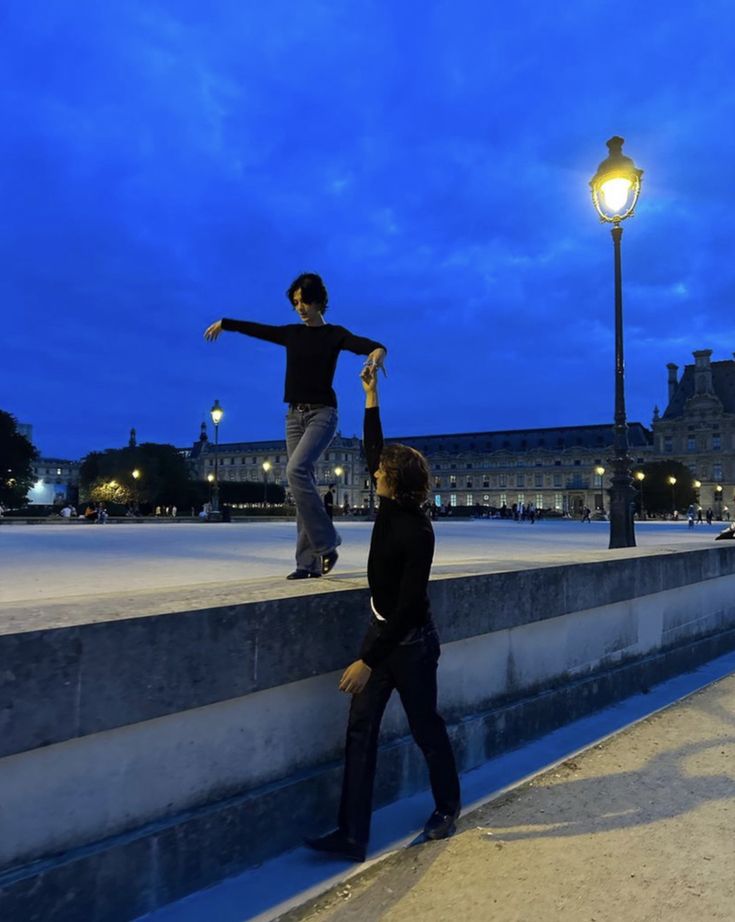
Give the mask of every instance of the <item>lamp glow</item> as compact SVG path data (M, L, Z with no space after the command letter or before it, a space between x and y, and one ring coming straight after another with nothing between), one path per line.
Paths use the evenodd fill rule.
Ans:
M613 212L617 212L622 211L627 201L630 188L632 184L630 180L625 178L613 178L602 183L601 187L601 191L608 209Z
M267 473L271 468L272 466L270 462L269 461L265 461L262 465L263 470Z

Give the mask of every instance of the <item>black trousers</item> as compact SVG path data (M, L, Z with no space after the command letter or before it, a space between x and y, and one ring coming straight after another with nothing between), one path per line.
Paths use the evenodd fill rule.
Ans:
M453 753L444 721L437 711L437 668L440 651L439 641L433 622L429 623L411 633L391 654L385 661L374 669L363 691L352 698L346 737L345 765L338 828L351 839L365 845L369 838L379 733L384 711L393 690L397 690L406 713L412 736L425 757L436 807L441 813L453 813L460 808L460 787ZM373 617L369 631L380 631L380 622Z

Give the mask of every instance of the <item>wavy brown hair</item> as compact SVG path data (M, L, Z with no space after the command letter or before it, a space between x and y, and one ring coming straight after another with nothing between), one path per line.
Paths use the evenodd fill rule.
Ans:
M380 459L389 486L394 492L396 501L403 505L421 506L427 499L430 491L430 472L428 463L424 456L417 450L401 443L391 443L383 448Z
M286 292L287 297L293 307L293 300L296 290L301 289L302 300L308 304L314 304L318 305L320 312L325 313L327 309L328 299L328 293L325 285L322 279L317 273L306 273L301 274L293 280Z

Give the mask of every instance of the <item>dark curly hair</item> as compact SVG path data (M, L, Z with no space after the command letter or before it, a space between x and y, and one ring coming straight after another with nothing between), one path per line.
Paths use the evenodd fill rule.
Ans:
M328 299L328 292L321 277L317 274L313 273L303 273L294 279L287 290L286 294L289 301L293 307L294 299L294 295L297 290L301 288L302 300L308 304L317 304L322 314L327 311Z
M420 506L427 500L430 490L430 472L428 463L424 456L414 448L398 443L391 443L384 447L380 457L380 461L389 486L394 492L396 501L402 505Z

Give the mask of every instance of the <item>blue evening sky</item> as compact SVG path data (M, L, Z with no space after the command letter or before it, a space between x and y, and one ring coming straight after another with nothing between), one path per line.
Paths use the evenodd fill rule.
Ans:
M607 422L613 411L613 287L611 235L595 216L587 187L613 133L626 138L625 150L645 172L640 207L623 234L628 416L649 424L654 403L666 406L666 362L691 362L691 349L713 348L715 359L731 358L735 343L735 270L732 193L735 176L735 5L729 0L645 2L626 0L400 2L290 0L139 0L5 0L0 11L0 302L2 309L0 406L34 427L34 441L45 455L77 458L90 450L125 444L132 425L141 440L191 444L215 397L224 405L223 441L281 437L284 353L277 347L232 334L206 345L202 330L223 315L277 323L293 322L283 289L300 270L322 272L331 293L328 319L385 342L390 348L383 398L386 430L396 435ZM343 434L360 433L359 357L343 354L336 380Z

